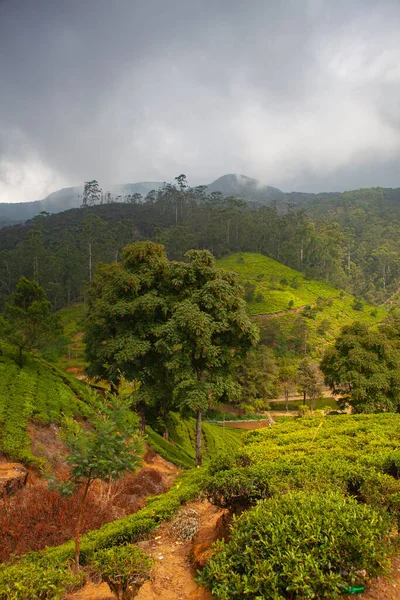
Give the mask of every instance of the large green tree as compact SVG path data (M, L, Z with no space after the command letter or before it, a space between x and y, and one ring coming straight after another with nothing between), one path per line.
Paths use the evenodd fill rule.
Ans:
M242 295L242 289L238 282L236 275L216 267L214 257L207 251L199 251L191 250L185 254L186 263L170 263L168 278L169 295L171 304L171 315L158 333L159 339L156 344L157 349L164 358L167 369L174 384L174 395L179 405L188 408L196 414L196 464L201 465L201 433L202 413L209 408L210 404L220 401L236 401L240 396L240 388L234 368L247 352L258 340L258 329L250 322Z
M6 304L4 315L0 320L0 335L18 349L18 364L22 367L24 352L43 348L58 335L62 335L58 318L50 313L50 304L43 289L36 281L21 277L12 295L12 302Z
M195 412L197 422L196 435L196 462L201 464L201 430L202 414L211 404L220 400L231 401L239 398L240 390L234 369L240 359L257 340L257 329L250 321L236 276L216 267L214 258L208 251L189 251L185 256L187 262L171 262L167 260L162 246L148 242L138 242L125 248L121 263L100 267L88 289L88 314L86 330L86 355L89 362L88 374L107 379L116 385L121 374L127 379L140 381L143 396L156 403L158 414L175 405Z
M89 376L109 381L113 389L117 387L122 375L128 380L140 382L139 407L142 418L142 430L144 427L144 414L146 401L153 400L162 396L166 403L171 394L168 388L164 365L155 347L158 328L165 322L170 310L168 295L166 291L166 275L168 262L162 246L151 242L138 242L124 248L121 262L108 265L100 265L87 291L87 315L85 329L86 355L89 365L87 371Z
M338 402L341 406L350 405L354 412L380 412L385 411L400 412L400 349L397 331L390 322L386 323L377 330L372 329L361 323L357 322L343 328L334 345L326 351L321 363L321 369L324 375L325 382L331 389L334 394L339 396Z

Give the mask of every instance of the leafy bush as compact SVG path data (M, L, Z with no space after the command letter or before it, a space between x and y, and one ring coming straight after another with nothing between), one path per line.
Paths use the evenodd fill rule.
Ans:
M213 556L201 575L201 581L210 587L214 598L218 600L299 599L310 598L325 598L336 599L350 585L359 582L361 571L365 570L369 577L374 577L388 569L388 555L392 547L389 534L391 527L390 520L369 507L358 504L353 498L345 499L338 493L322 494L295 493L261 502L257 506L234 521L229 543L220 542Z
M239 467L232 468L228 470L219 471L208 479L204 487L203 494L208 500L219 507L228 508L234 511L240 509L247 508L252 505L258 500L268 498L272 495L270 484L271 473L266 469L261 466L251 466L247 468Z
M313 319L315 319L317 314L317 309L314 307L310 305L306 305L303 309L301 314L306 318Z
M82 585L84 580L84 574L80 573L74 574L66 568L59 567L55 565L48 567L43 567L23 562L8 566L0 567L0 600L59 600L64 596L65 592L74 588Z
M145 581L149 578L152 561L147 554L137 547L133 545L124 545L122 546L109 548L96 553L91 563L92 568L101 576L103 581L107 583L118 600L123 600L135 597L138 591Z
M360 298L355 298L352 306L353 310L360 311L362 311L364 307L364 303L362 299Z
M219 472L228 470L234 466L235 462L234 457L232 454L226 452L224 453L220 453L213 457L210 462L208 466L208 472L210 475L214 475Z
M79 382L75 383L65 374L61 374L56 369L40 360L27 356L22 369L17 365L12 357L12 352L8 347L1 358L0 365L0 426L1 430L0 451L4 452L11 460L17 460L38 466L43 466L43 460L36 457L32 454L30 439L27 429L30 420L42 425L60 421L63 414L70 416L85 415L86 392L83 385Z
M245 293L244 297L247 302L252 302L250 301L254 300L256 287L255 284L254 284L250 282L246 282L244 286L244 289Z

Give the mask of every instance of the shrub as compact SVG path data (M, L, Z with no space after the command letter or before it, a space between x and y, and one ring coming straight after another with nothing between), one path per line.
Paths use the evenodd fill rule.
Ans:
M270 472L261 466L256 467L238 467L218 472L213 476L209 478L204 487L203 494L211 503L223 508L229 508L234 511L248 507L254 504L258 500L271 497L270 482Z
M300 405L298 408L298 416L302 417L311 415L311 410L308 406L304 405Z
M359 298L355 298L352 306L353 310L360 311L362 311L364 307L364 304L363 300Z
M228 470L233 467L235 463L234 456L228 453L220 453L212 458L208 466L208 471L210 475L214 475L218 472Z
M389 519L368 506L358 504L353 498L345 499L338 493L332 492L327 494L290 493L285 496L264 501L234 521L229 543L219 542L211 559L201 575L201 581L211 589L214 598L218 600L256 600L260 598L267 600L287 599L324 598L336 599L348 586L359 582L361 572L365 570L367 577L373 577L387 570L391 544L389 535L391 526Z
M246 282L244 286L244 289L245 293L244 297L247 302L251 302L254 299L256 287L254 283Z
M59 600L64 596L65 592L82 585L84 581L84 574L80 573L75 575L67 569L56 566L48 567L42 567L27 563L22 562L13 565L0 568L0 600Z
M296 275L291 281L291 283L290 284L293 289L298 289L300 286L300 282L298 277Z
M103 581L107 583L118 600L127 600L135 597L140 588L150 575L150 570L152 562L148 555L134 545L123 545L125 546L114 547L99 551L95 555L90 566L100 575Z
M331 322L327 319L323 319L319 324L316 330L316 332L320 335L324 335L331 325Z
M301 314L302 314L305 318L314 319L316 318L317 310L316 308L311 306L312 305L306 305L303 309Z

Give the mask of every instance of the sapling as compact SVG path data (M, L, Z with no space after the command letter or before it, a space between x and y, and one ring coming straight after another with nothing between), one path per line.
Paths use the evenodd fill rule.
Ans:
M68 449L66 460L70 467L70 475L68 480L64 482L58 482L57 486L61 493L71 495L75 490L81 493L75 529L75 543L74 570L78 572L79 566L80 542L83 517L90 487L95 480L107 481L120 479L127 471L135 471L140 464L140 459L143 453L143 446L142 439L138 431L137 418L130 409L131 400L120 395L108 395L104 401L93 392L89 392L92 401L89 410L87 429L70 417L64 417L61 430L61 436Z

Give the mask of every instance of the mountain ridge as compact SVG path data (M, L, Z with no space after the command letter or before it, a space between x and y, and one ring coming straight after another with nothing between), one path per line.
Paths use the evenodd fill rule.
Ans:
M11 203L0 203L0 227L23 222L34 217L42 211L57 213L73 208L78 208L82 203L83 185L62 188L51 193L42 199L29 202ZM225 174L206 186L208 193L219 192L226 196L237 196L264 203L268 203L283 197L284 193L279 189L265 185L259 181L244 175ZM121 184L108 184L104 186L103 193L110 191L114 198L122 197L138 193L145 197L150 191L159 189L166 182L149 181L141 181L141 182Z

